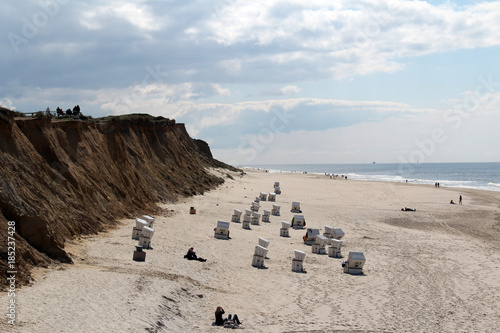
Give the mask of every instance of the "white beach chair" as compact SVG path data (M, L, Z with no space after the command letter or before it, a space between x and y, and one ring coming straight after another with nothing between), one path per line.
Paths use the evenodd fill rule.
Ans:
M270 219L271 211L269 210L263 210L262 218L262 222L270 222L269 217Z
M304 215L294 215L294 217L292 221L292 227L295 229L303 229L305 226L306 225Z
M238 223L240 222L240 218L242 214L242 211L240 210L234 209L234 213L231 218L231 221L234 222Z
M290 237L289 233L290 223L286 221L282 221L282 226L280 230L280 236L283 237Z
M269 193L268 197L268 201L273 202L276 200L276 193L272 192L273 193Z
M292 261L292 271L297 272L303 272L303 262L305 258L306 253L302 251L298 250L294 250L295 257Z
M345 234L344 233L342 229L340 228L333 228L333 237L331 238L339 239L339 240L343 238Z
M291 212L300 213L302 212L300 208L300 202L292 202Z
M260 221L261 214L254 211L252 214L252 216L250 220L250 223L253 225L260 225L259 221Z
M280 206L278 205L274 205L273 203L272 210L272 215L276 216L280 216Z
M153 228L154 222L155 222L155 218L152 217L148 215L142 215L142 219L146 221L148 223L148 227Z
M275 187L274 188L274 193L278 195L279 194L281 194L281 190L279 186Z
M322 235L319 235L319 234L315 236L315 242L316 243L312 244L312 253L319 254L326 254L325 245L327 244L328 238Z
M325 230L323 234L325 237L330 238L334 238L334 228L330 226L326 225L325 226Z
M250 221L251 217L246 215L245 214L244 219L242 223L242 229L244 229L251 230L250 225Z
M229 239L229 229L230 223L228 222L218 221L217 223L217 227L215 228L215 232L214 237L218 239Z
M267 249L269 248L269 245L270 241L266 239L262 238L259 238L259 245Z
M258 202L254 201L254 203L253 201L250 208L252 212L257 212L259 210L260 206Z
M343 263L342 266L343 264L344 273L355 274L363 274L363 267L366 261L363 252L354 252L350 251L348 256L348 260Z
M264 261L268 251L268 249L260 245L256 245L252 261L252 266L259 268L264 268Z
M136 226L133 228L132 239L137 240L139 240L143 227L144 227L148 226L148 222L140 218L136 218Z
M145 225L142 229L141 234L139 238L139 245L142 246L143 249L150 249L152 248L151 244L151 240L154 234L155 230L146 226Z
M311 245L315 243L315 240L318 235L320 235L320 230L318 229L308 228L305 235L304 240L303 240L306 245Z
M260 200L263 201L267 201L267 193L265 192L260 192Z
M329 248L328 249L328 256L331 257L336 258L340 258L342 257L341 252L342 241L334 238L330 238L328 241Z
M250 209L245 209L245 215L250 216L252 215L252 210Z

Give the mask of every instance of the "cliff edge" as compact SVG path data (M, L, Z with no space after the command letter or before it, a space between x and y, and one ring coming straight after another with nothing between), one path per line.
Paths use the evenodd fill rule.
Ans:
M64 250L64 240L80 235L94 234L116 223L117 219L145 212L153 212L158 209L155 203L173 201L178 197L200 194L221 184L224 180L209 173L205 168L214 167L235 169L213 158L207 143L190 138L183 124L176 124L174 120L141 114L130 115L92 120L51 118L41 115L35 118L15 118L14 112L1 108L0 113L0 233L2 241L0 245L0 271L1 285L5 285L14 242L15 252L16 284L24 284L30 280L30 267L37 265L45 266L55 261L70 263L71 259ZM15 224L15 232L9 227Z

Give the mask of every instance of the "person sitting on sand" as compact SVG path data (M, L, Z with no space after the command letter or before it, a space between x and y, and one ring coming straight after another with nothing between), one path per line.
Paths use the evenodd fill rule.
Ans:
M451 199L450 204L455 204L453 200L452 201Z
M183 257L189 260L196 260L204 262L207 260L197 256L195 251L193 247L191 247L188 251L186 255Z
M235 325L241 325L242 322L241 322L236 314L232 317L231 314L227 318L223 318L223 315L225 312L222 307L218 306L216 309L215 314L215 325L218 326L225 326L226 328L226 325L235 328Z

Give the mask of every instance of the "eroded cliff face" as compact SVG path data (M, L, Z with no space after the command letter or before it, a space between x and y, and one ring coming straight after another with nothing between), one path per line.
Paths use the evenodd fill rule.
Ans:
M213 159L207 144L202 141L190 138L183 124L177 124L167 119L160 119L145 115L113 117L106 121L72 119L58 120L42 117L36 118L14 118L14 112L0 109L0 233L2 240L0 247L0 278L4 284L7 267L7 221L15 221L17 280L22 283L29 279L29 268L34 265L48 265L51 261L72 262L64 248L64 241L77 235L97 233L107 226L115 224L117 219L144 212L155 212L157 202L173 201L180 196L200 194L222 183L222 179L214 176L206 171L207 167L231 167Z

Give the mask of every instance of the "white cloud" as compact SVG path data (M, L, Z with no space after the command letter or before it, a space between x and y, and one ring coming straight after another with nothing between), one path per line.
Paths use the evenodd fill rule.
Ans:
M2 98L4 99L0 99L0 106L1 106L10 110L15 110L15 106L13 106L13 104L11 100L7 98Z

